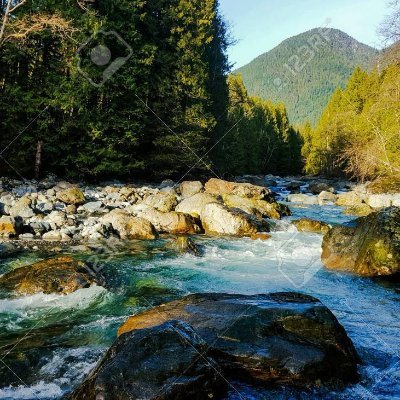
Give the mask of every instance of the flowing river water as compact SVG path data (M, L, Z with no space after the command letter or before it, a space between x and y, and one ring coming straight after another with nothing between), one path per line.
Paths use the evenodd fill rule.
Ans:
M98 255L106 281L106 289L99 287L84 289L67 296L47 295L40 294L26 297L0 299L0 399L41 399L58 399L81 381L115 339L117 329L129 315L189 293L202 292L219 292L253 294L281 291L297 291L317 297L332 310L355 344L363 363L360 367L361 382L336 393L325 389L299 390L288 388L249 388L233 381L227 400L286 399L318 399L377 400L400 399L400 293L395 285L326 270L320 262L322 236L317 234L297 233L287 219L276 223L270 241L253 241L249 239L236 239L195 237L196 242L205 246L205 255L201 259L190 255L177 256L165 248L165 239L152 243L134 242L129 251ZM306 217L322 220L333 224L350 222L354 217L343 215L339 206L292 206L293 218ZM40 259L40 254L31 252L0 260L0 274ZM75 257L87 259L93 256L74 252Z

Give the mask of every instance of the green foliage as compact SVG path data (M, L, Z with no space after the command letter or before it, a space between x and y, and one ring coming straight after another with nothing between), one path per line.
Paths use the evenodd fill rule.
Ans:
M196 163L216 139L213 135L222 129L220 116L228 101L226 78L229 67L226 56L227 40L226 27L219 13L217 0L98 0L90 11L83 11L74 0L60 2L52 0L27 1L7 27L9 38L0 49L0 131L0 149L6 148L1 168L11 173L13 168L26 177L33 175L36 142L43 140L42 170L55 172L63 176L78 178L118 178L175 176L185 172ZM103 86L95 87L80 74L78 66L78 46L92 36L97 35L80 53L83 60L81 67L97 84L104 73L89 61L93 43L105 45L112 50L112 58L128 56L130 50L112 37L106 37L97 32L117 32L132 49L132 56ZM66 32L53 28L48 22L22 39L10 34L21 29L21 22L32 28L32 17L52 18L56 15L68 28ZM204 170L211 161L206 158L194 171ZM29 128L17 136L32 121Z
M228 114L228 125L231 129L224 139L221 153L219 159L221 169L232 174L241 174L245 173L252 174L275 173L283 175L299 173L302 167L301 152L301 140L298 133L289 123L285 107L281 105L276 105L256 97L249 97L243 83L241 76L230 75L227 80L230 92Z
M380 74L376 71L368 73L357 67L351 77L345 90L338 89L332 97L321 118L314 132L307 131L303 155L307 158L306 166L306 172L312 174L341 175L346 173L361 180L383 177L400 178L400 138L399 134L400 126L400 65L391 65Z
M236 71L243 76L244 83L250 94L277 102L282 102L286 105L290 121L295 124L302 124L309 121L314 127L329 99L337 88L344 88L348 79L357 65L367 69L377 55L377 51L369 46L362 44L339 30L320 28L304 33L286 40L272 50L260 56L249 64Z

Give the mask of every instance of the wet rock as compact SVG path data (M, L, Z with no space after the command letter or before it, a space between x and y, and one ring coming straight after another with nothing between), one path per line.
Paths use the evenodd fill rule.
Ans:
M103 225L111 224L114 229L121 239L125 239L132 240L137 239L152 240L157 238L158 234L156 230L152 224L148 221L142 218L138 217L134 217L127 212L119 209L115 209L101 218L100 221Z
M356 222L356 227L347 227L339 226L332 228L324 238L323 245L322 261L329 268L350 271L365 276L388 276L400 273L400 208L393 207L359 218Z
M202 183L199 181L183 181L179 186L179 191L183 199L185 199L195 195L196 194L202 192L204 188Z
M268 202L264 200L260 200L241 197L236 195L224 195L223 198L225 205L231 208L237 208L249 214L252 214L261 218L281 219L282 217L291 215L289 208L287 206L280 204L276 202Z
M69 188L62 190L58 191L56 194L56 198L62 202L69 205L71 204L75 205L79 205L84 203L85 202L85 198L84 194L79 188L75 187L69 187Z
M0 277L0 289L18 295L30 295L42 292L46 294L69 294L79 289L86 288L94 284L98 283L98 279L91 274L85 264L70 257L60 257L53 259L46 260L27 266L18 268Z
M211 203L204 206L200 216L201 221L206 234L213 235L223 235L246 236L250 236L260 231L269 231L269 226L266 221L257 219L257 218L238 209L229 208L221 204Z
M369 205L362 203L364 204L355 205L346 207L344 211L344 214L349 215L362 216L366 216L374 212L373 207L372 209Z
M251 237L252 240L257 240L266 241L272 238L273 237L269 234L264 232L257 232L259 233L252 234Z
M288 183L285 187L287 190L293 193L298 193L300 191L302 184L302 182L295 181L291 181L293 182Z
M227 294L207 294L191 295L180 300L165 304L130 318L120 327L119 332L122 338L129 332L140 332L172 320L180 320L190 325L210 347L210 352L221 367L225 375L243 380L277 384L309 385L317 382L330 383L356 382L358 378L357 370L358 356L345 331L331 312L315 298L295 293L279 293L277 294L248 296Z
M211 178L205 185L205 189L207 193L217 196L221 195L236 195L242 197L261 200L273 200L272 192L266 187L253 185L249 183L240 183L224 181L216 178Z
M85 400L104 399L179 400L189 399L200 400L208 400L216 397L225 389L226 383L219 373L218 367L213 359L208 354L207 345L195 332L192 328L183 322L171 321L161 325L127 333L119 337L88 377L67 399L72 400Z
M213 203L222 203L216 197L207 193L199 193L186 199L179 203L175 210L177 212L186 213L184 214L189 214L195 217L199 217L200 216L205 205Z
M330 229L329 225L320 221L309 219L303 218L305 219L301 219L293 221L292 224L299 230L297 231L303 232L320 233L324 234L328 233Z
M203 248L197 245L190 237L186 236L179 236L171 242L168 246L171 249L179 253L186 253L194 255L198 257L202 256L204 252Z

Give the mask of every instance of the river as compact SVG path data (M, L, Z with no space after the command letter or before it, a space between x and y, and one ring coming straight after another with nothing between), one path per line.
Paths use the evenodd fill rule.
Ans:
M7 298L0 300L0 398L9 400L58 399L81 381L115 339L117 329L129 315L161 303L195 292L220 292L252 294L282 291L297 291L317 297L332 310L352 339L363 362L360 368L361 382L338 392L317 389L303 391L287 388L251 388L232 381L228 400L295 399L354 399L377 400L400 399L400 294L395 285L326 270L320 262L322 236L317 234L299 233L294 230L287 219L277 223L269 241L253 241L249 239L236 239L195 237L196 242L205 246L205 255L201 259L190 255L178 256L165 249L165 239L150 243L134 242L129 251L104 253L96 256L106 280L106 289L99 287L84 289L67 296L47 295L40 294L21 298ZM334 206L292 206L293 218L306 217L315 218L331 223L349 223L353 217L343 215L341 208ZM38 260L41 254L31 252L0 260L0 274ZM92 255L73 253L77 258L94 260Z

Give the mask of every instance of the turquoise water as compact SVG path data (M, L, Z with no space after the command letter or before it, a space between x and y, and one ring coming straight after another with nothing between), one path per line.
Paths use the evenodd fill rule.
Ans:
M360 368L361 383L336 393L320 389L306 392L286 388L266 389L252 389L232 381L229 400L254 399L400 399L400 296L395 286L344 274L340 274L324 269L320 261L322 236L315 234L297 233L285 219L275 225L272 239L265 242L246 239L231 239L196 237L196 242L205 246L205 254L202 259L187 255L178 257L165 249L165 239L152 244L136 243L128 252L97 255L106 280L106 288L94 287L61 297L56 295L37 295L14 299L0 299L0 399L58 399L78 383L93 367L115 338L117 329L129 315L161 303L194 292L221 292L251 294L279 291L298 291L318 297L331 309L346 329L361 357L363 364ZM312 217L332 223L348 223L352 217L343 216L340 208L311 206L305 208L291 206L295 217ZM31 253L0 261L0 273L37 260L39 256ZM79 257L94 260L92 256L78 254Z

